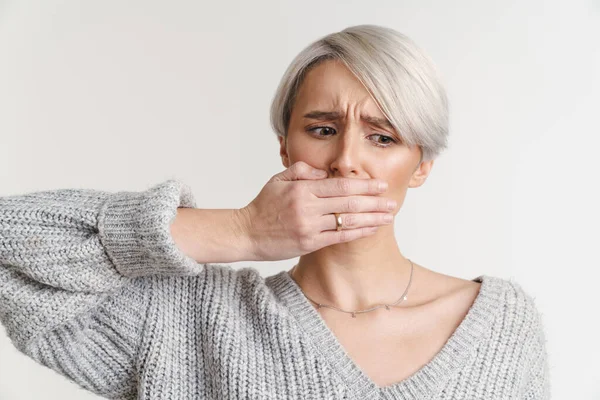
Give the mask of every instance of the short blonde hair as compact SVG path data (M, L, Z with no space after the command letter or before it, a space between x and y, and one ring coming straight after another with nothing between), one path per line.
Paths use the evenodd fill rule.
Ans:
M321 62L332 59L342 61L366 88L405 144L411 147L417 144L422 150L422 161L436 158L447 146L449 118L447 95L433 61L408 37L390 28L373 25L359 25L346 28L342 31L330 34L310 44L296 56L284 74L274 96L271 107L271 125L278 136L286 137L294 103L301 84L309 70Z

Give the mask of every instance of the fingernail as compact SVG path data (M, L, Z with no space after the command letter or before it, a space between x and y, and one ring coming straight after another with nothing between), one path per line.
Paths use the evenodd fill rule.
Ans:
M387 206L388 204L388 210L392 210L396 208L397 204L396 201L392 200L389 200Z
M379 189L380 191L384 191L387 190L388 186L387 182L386 182L383 181L379 183Z

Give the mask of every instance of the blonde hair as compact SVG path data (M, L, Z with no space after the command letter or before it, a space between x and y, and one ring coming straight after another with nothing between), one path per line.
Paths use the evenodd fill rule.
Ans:
M346 28L342 31L330 34L312 43L300 52L291 63L284 74L274 96L271 107L271 125L278 136L286 137L294 102L301 84L308 71L323 61L332 59L342 61L367 89L382 112L391 123L404 143L410 147L417 145L422 149L422 160L429 160L438 156L447 146L449 118L447 95L436 68L431 59L408 37L390 28L373 25L359 25Z

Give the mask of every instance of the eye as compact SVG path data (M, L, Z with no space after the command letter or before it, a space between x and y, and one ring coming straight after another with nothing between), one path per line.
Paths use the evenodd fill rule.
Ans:
M328 133L331 134L335 133L336 131L334 128L326 126L319 126L307 129L308 131L317 133L317 136L328 136ZM397 143L398 141L392 137L384 135L378 134L374 134L369 137L378 136L385 141L383 142L375 142L375 145L379 147L389 147L393 144ZM321 134L319 134L319 130L321 130Z
M331 131L335 132L335 129L330 127L324 126L318 126L320 127L316 127L308 129L310 131L315 132L321 129L325 130L326 132L330 132L331 134ZM321 136L320 134L319 136Z
M370 136L379 136L380 138L386 140L382 143L381 142L377 145L379 145L382 147L389 147L392 143L396 143L397 141L393 138L392 137L379 134L375 134ZM386 146L381 146L381 144L387 144Z

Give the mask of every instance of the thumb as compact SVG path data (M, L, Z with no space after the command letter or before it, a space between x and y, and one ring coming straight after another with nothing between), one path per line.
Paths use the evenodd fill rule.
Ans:
M272 177L271 181L283 181L306 180L306 179L311 180L322 179L327 177L327 172L323 170L317 169L302 161L298 161L285 170L278 174Z

